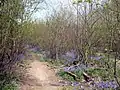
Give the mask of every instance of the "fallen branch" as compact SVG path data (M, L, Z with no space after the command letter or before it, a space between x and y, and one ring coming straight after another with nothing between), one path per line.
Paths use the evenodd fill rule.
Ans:
M73 77L75 81L76 79L77 81L78 76L75 74L71 72L67 71L66 73Z

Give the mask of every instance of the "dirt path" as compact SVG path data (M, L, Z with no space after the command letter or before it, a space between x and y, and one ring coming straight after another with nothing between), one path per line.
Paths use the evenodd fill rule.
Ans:
M22 85L21 86L21 90L58 90L58 87L60 86L54 86L57 85L58 81L58 79L55 74L55 71L49 67L48 67L47 63L43 62L40 62L36 60L34 61L30 64L30 69L29 67L27 71L28 71L26 78L24 80Z
M39 57L33 54L32 57L33 58L27 61L29 64L29 68L28 66L27 72L24 77L21 81L20 90L72 90L65 86L69 86L69 81L68 83L65 81L59 80L61 79L57 77L56 74L55 70L50 67L49 64L50 63L45 62L41 62L39 61L40 55ZM94 90L89 88L87 88L89 87L81 84L82 88L83 86L85 90Z

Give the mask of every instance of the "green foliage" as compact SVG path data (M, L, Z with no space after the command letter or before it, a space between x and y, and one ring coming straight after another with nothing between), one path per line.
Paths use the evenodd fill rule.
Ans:
M16 82L21 78L22 70L23 72L25 68L21 68L23 69L20 71L21 67L23 67L24 66L20 66L21 62L21 55L24 56L25 52L25 44L27 43L26 36L25 37L26 33L23 31L27 28L23 25L27 24L25 22L29 19L26 19L31 17L27 17L26 13L29 6L29 10L34 9L32 6L36 6L33 4L36 3L36 0L32 1L26 0L1 0L0 3L0 85L1 89L0 90L16 90L13 88L15 88L14 84L11 84L12 81L16 81Z
M92 0L84 0L86 1L82 0L73 0L73 4L78 4L83 2L84 1L85 2L92 3Z
M60 71L59 73L58 71L58 75L64 79L65 80L71 81L75 81L73 77L68 74L68 73L64 71Z
M23 14L20 13L23 13L24 7L23 9L21 3L23 2L20 0L5 0L7 1L2 0L4 1L0 3L1 4L0 9L1 9L0 13L1 11L0 17L3 17L1 18L0 19L0 23L1 21L0 25L1 29L0 27L0 79L1 83L0 81L0 86L3 86L10 83L11 81L15 80L16 75L15 74L15 69L18 67L15 67L15 63L16 65L18 55L24 51L23 44L22 32L21 34L22 30L22 23L18 22L23 20L21 18Z
M82 3L83 0L77 0L77 3Z
M85 0L85 2L91 3L93 1L91 0Z
M93 68L95 64L96 66L97 64L98 69L93 69L87 70L90 75L101 77L104 80L109 79L113 79L114 65L114 61L113 57L109 59L109 55L113 54L111 53L118 52L120 55L120 42L119 44L120 38L119 31L120 27L119 22L119 8L120 4L118 2L118 6L115 2L111 3L113 4L106 3L108 4L103 5L104 8L100 8L103 6L101 6L94 9L96 10L91 10L88 14L84 15L82 13L78 15L78 17L76 18L73 12L64 8L63 8L57 12L57 11L52 15L44 22L26 22L23 27L27 28L23 31L27 39L26 40L31 43L36 43L40 45L42 49L52 52L57 53L63 54L63 53L68 51L72 49L83 52L83 56L88 64L93 63ZM104 55L104 59L102 59L98 61L89 60L87 57L90 55L97 55L97 52L101 52L104 53L107 47L108 51L106 51L106 55ZM65 72L60 71L60 76L61 76L66 79L73 80L73 77L70 76ZM51 61L55 66L63 64L61 62L54 60L47 60L48 62ZM76 4L81 3L84 1L82 0L74 0L73 3ZM82 78L81 72L74 72L75 74L81 78ZM92 0L85 0L85 2L92 3ZM80 20L78 21L80 22L76 24L76 19ZM115 6L115 7L111 8L112 4ZM78 27L78 33L76 28L76 27ZM99 0L97 0L98 4ZM96 48L96 50L93 49ZM110 51L111 50L115 52ZM115 55L116 54L112 55L115 56ZM92 8L94 7L89 7Z
M0 90L18 90L18 85L14 82L12 82L8 84L3 85L5 86L0 86Z
M113 80L114 76L113 78L112 71L111 73L109 69L109 72L107 69L103 68L96 68L94 69L89 69L86 71L90 76L95 77L100 77L101 79L101 80L105 81L109 80Z
M75 71L74 74L77 75L79 81L82 81L83 79L83 71L79 70L77 71Z
M120 67L118 68L117 69L117 76L120 81Z
M113 80L114 79L113 72L110 68L110 71L109 69L101 68L96 68L92 69L94 68L90 68L86 70L86 73L92 77L95 78L95 77L99 78L97 77L101 78L101 80L105 81L109 80ZM76 81L74 80L82 81L83 79L83 71L79 70L74 72L71 72L76 75L78 78L74 79L74 77L70 75L66 72L61 70L59 73L58 71L58 75L64 79L70 81ZM118 71L118 73L119 73L119 72Z

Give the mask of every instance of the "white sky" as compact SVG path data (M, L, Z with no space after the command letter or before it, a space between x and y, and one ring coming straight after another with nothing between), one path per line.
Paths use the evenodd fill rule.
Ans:
M34 18L32 19L44 19L47 14L48 16L48 12L51 13L52 13L53 7L55 10L59 9L60 1L62 4L62 6L68 6L70 3L69 4L70 0L46 0L47 4L48 5L42 4L39 6L43 8L44 9L41 9L35 13L34 13L32 17Z
M57 10L60 8L60 1L62 5L63 6L67 6L68 8L69 5L72 6L72 2L71 1L73 0L45 0L47 4L42 3L44 4L40 4L40 6L39 7L43 9L41 9L35 13L34 13L32 17L34 18L32 19L45 19L46 15L49 15L53 13L53 7L56 11ZM104 3L105 2L109 0L100 0L100 3ZM97 0L93 0L95 1ZM82 8L82 7L81 6L81 8Z

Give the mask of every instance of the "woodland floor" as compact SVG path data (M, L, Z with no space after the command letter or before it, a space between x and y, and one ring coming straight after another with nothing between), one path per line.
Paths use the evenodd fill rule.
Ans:
M35 55L33 55L32 60L28 60L29 64L27 69L27 73L25 73L24 79L22 81L20 86L20 90L72 90L68 88L67 84L64 82L67 82L62 80L57 76L56 75L57 70L52 68L51 67L49 63L45 62L40 62L39 57ZM93 90L87 87L89 86L87 84L86 86L84 82L83 85L80 86L83 86L84 90ZM59 83L62 82L64 83ZM67 86L67 88L65 87ZM81 90L83 90L82 88Z
M60 83L58 82L59 80L55 73L55 70L50 68L48 65L49 64L45 62L41 62L37 60L35 60L31 62L29 66L31 67L27 69L27 73L26 77L22 83L21 88L21 90L57 90L61 87L60 86L56 86Z

